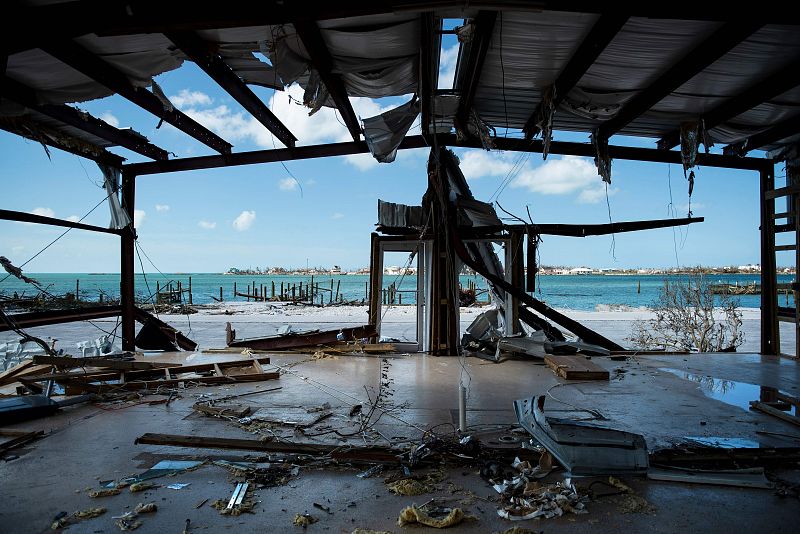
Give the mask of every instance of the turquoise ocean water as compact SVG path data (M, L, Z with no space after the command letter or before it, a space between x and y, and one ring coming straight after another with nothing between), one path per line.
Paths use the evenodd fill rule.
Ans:
M683 275L550 275L540 276L536 296L553 307L580 310L595 310L599 306L624 306L635 307L648 306L654 302L665 278L678 279ZM162 288L171 280L175 286L179 280L186 289L191 275L194 304L212 303L222 286L224 300L242 301L247 299L233 296L233 286L236 281L238 291L246 293L248 285L265 286L268 296L273 280L279 290L281 282L286 287L303 282L304 287L310 280L310 276L272 275L225 275L213 273L162 274L136 275L135 287L138 297L143 298L155 292L157 280ZM25 273L38 280L51 294L60 295L75 291L76 281L79 281L81 299L97 301L101 292L112 297L119 296L119 274L83 273ZM369 277L365 275L314 275L314 281L322 288L330 289L332 280L334 291L338 283L345 300L361 300L365 298ZM387 287L394 282L398 289L410 291L402 294L403 304L415 303L416 276L383 275L383 286ZM9 277L0 283L0 295L35 295L36 289L13 277ZM746 284L759 281L759 275L736 274L732 275L707 275L711 282ZM739 296L741 307L758 308L760 304L760 295ZM461 283L465 288L472 281L479 289L486 288L486 281L476 276L461 276ZM794 275L778 275L778 283L792 282ZM782 295L778 299L781 305L786 305L786 296ZM790 295L789 305L794 305Z

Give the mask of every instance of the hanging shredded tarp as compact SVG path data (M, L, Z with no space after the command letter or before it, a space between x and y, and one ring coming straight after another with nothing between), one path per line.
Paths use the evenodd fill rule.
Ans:
M107 195L111 218L110 228L117 229L121 229L126 227L132 223L127 213L122 208L117 193L119 189L120 177L121 172L120 169L98 162L98 165L104 176L104 185Z
M390 163L394 161L397 153L397 149L418 115L420 108L419 100L415 96L411 101L377 116L364 119L363 123L365 140L370 151L377 161L383 163Z
M611 184L611 169L612 161L609 155L608 146L608 139L601 136L596 131L592 133L591 138L595 151L595 155L594 160L597 168L598 174L604 182Z

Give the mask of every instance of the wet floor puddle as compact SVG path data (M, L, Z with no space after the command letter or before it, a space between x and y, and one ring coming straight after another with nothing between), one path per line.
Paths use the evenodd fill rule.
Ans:
M699 375L671 368L659 368L660 371L667 372L685 380L696 382L705 396L748 411L750 407L750 401L759 400L761 386L744 382L725 380L705 375ZM797 408L793 407L788 413L797 416ZM782 391L780 393L788 394Z

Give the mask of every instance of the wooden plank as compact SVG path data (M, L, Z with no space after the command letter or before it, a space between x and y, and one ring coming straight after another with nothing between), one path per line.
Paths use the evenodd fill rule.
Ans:
M308 333L282 335L259 338L241 339L235 339L236 332L231 327L230 323L226 324L226 339L229 347L253 348L264 350L275 350L317 346L318 345L336 344L341 334L345 341L376 336L375 325L368 325L352 328L333 329L333 330ZM269 361L264 362L262 358L261 363L269 363Z
M135 444L144 444L172 446L194 448L204 448L230 450L244 450L271 453L278 453L301 454L319 456L324 455L339 460L374 462L397 462L399 451L382 447L344 447L340 445L311 444L279 442L269 442L256 439L238 439L203 436L175 435L146 433L135 440Z
M85 358L57 356L38 355L33 358L34 362L40 364L49 364L61 368L94 367L109 369L128 370L159 369L177 366L172 362L161 362L130 360L121 360L98 357Z
M244 368L253 366L253 359L224 362L192 365L174 365L160 369L149 369L133 370L127 373L128 381L148 378L157 379L163 377L169 380L175 374L210 372L215 371L215 365L222 369L227 369L240 367ZM43 379L66 380L77 377L98 380L115 380L119 375L119 371L111 370L100 370L76 373L56 373L35 377L39 380ZM260 364L270 364L270 358L257 358Z
M44 435L44 431L25 431L0 429L0 436L5 437L10 437L12 438L0 443L0 454L7 452L7 451L20 446Z
M579 355L545 355L545 363L555 371L557 375L568 380L609 380L609 372L595 363Z
M800 417L794 416L785 412L772 407L765 403L757 401L751 401L750 404L751 408L776 417L787 422L800 426Z
M0 373L0 385L4 385L16 381L12 378L24 370L29 368L34 364L33 360L26 360L15 366Z
M35 365L25 368L19 372L12 375L1 381L0 382L0 386L9 384L18 381L22 378L29 378L43 372L46 372L52 369L52 365Z
M222 370L218 363L214 363L214 371L216 376L225 376L225 374ZM252 366L255 367L255 364Z
M132 391L144 389L154 389L168 387L178 387L182 383L189 382L202 385L231 384L262 381L279 379L281 373L275 372L268 373L256 373L228 376L190 377L165 380L145 380L129 381L123 384L91 383L91 379L83 379L77 376L69 379L57 379L56 382L63 385L77 388L87 392L100 393L117 390Z

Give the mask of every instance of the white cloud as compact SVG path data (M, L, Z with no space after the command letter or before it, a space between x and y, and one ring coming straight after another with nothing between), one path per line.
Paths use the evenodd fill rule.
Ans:
M276 116L297 138L297 145L307 145L336 142L353 140L336 109L324 107L312 116L308 115L309 109L297 102L302 102L304 91L297 83L282 92L276 91L269 100L268 106ZM178 106L185 106L183 111L192 118L232 143L249 142L261 148L283 147L282 143L251 115L233 110L225 105L210 107L212 100L202 93L190 93L185 90L178 95L169 98ZM372 99L360 97L351 97L350 101L358 118L368 118L382 113L395 106L382 107ZM361 170L371 169L377 164L370 155L346 155L345 160Z
M606 192L606 183L600 183L589 187L581 191L577 198L577 203L588 204L595 204L606 199L606 194L610 197L617 193L618 189L609 186Z
M602 183L597 173L595 166L586 159L573 156L565 156L559 159L552 158L537 167L526 166L511 183L512 187L521 188L526 188L530 191L548 195L561 195L576 192Z
M292 191L298 189L298 184L296 180L290 177L287 177L282 179L278 182L278 186L280 190L285 191Z
M343 213L337 212L333 214L332 213L331 219L333 219L335 220L344 218L345 216Z
M157 204L156 203L155 208L157 212L166 212L170 210L170 206L168 205Z
M472 150L463 154L460 158L460 167L466 179L469 180L487 176L505 176L513 169L516 156L509 153L493 152L489 152L482 150Z
M210 230L216 228L217 223L209 221L202 220L198 222L198 226L204 229Z
M236 218L233 222L233 227L238 231L244 231L250 228L254 222L256 218L256 211L242 211Z
M455 71L459 49L459 45L457 44L449 48L443 49L440 56L440 64L438 88L443 89L452 89L455 75Z
M305 185L308 186L312 186L316 184L317 182L315 179L311 178L306 180L305 181Z
M37 207L30 211L31 214L42 216L54 218L56 213L51 208L45 207Z
M114 127L119 127L119 121L117 117L113 115L110 111L107 111L101 114L99 118L104 121L110 125Z
M80 217L76 215L72 215L68 217L67 218L66 220L73 222L78 222L80 221Z
M142 225L144 221L146 216L146 212L143 210L134 210L134 227L138 228Z
M199 91L191 91L187 89L182 89L179 94L170 96L169 99L174 105L180 108L196 106L207 106L211 104L212 100L210 96Z

